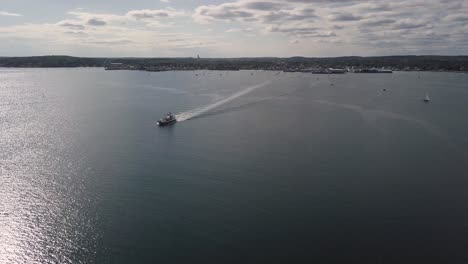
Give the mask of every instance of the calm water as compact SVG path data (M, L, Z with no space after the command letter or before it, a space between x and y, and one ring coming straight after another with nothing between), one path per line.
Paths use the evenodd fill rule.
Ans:
M174 72L154 73L121 71L107 72L101 69L0 69L0 263L194 263L198 262L235 263L311 262L323 263L359 261L367 263L468 263L468 75L448 73L347 74L334 76L268 72ZM195 118L166 128L155 127L155 120L168 111ZM427 91L433 100L427 105L421 101Z

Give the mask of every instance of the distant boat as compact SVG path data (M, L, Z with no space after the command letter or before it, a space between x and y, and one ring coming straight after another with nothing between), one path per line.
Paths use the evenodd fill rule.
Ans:
M374 68L365 68L363 69L358 69L353 72L358 73L393 73L393 71L389 69L383 69L385 68L380 69Z
M378 70L378 73L393 73L393 71L389 69L385 69L381 68L383 69Z
M342 74L346 73L346 70L345 69L333 68L328 68L327 71L328 69L328 73L335 74Z
M430 102L430 98L428 94L426 92L426 94L423 100L425 102Z
M175 115L169 112L170 113L167 113L165 117L162 118L156 123L160 126L164 126L176 123L177 122L176 117Z

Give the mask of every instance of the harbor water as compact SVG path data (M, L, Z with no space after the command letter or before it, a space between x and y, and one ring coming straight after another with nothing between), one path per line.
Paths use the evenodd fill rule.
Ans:
M263 71L211 71L177 72L107 71L99 68L71 69L0 69L0 263L364 263L468 263L468 85L468 75L459 73L395 72L391 74L352 74L320 75ZM160 129L155 122L169 111L176 114L181 122ZM431 99L429 103L422 102L427 92Z

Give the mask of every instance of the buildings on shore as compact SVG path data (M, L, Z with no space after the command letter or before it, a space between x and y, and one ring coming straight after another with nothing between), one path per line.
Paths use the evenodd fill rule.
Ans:
M234 65L227 64L223 65L179 65L175 64L171 65L160 65L138 66L122 63L110 63L104 68L107 70L139 70L152 72L171 71L184 71L207 70L233 71L244 70L267 70L289 72L297 72L317 74L343 74L348 72L359 73L393 73L392 69L378 68L355 68L353 67L339 68L306 67L302 66L292 66L284 65L281 67L257 67L259 68L251 67L245 68Z
M0 67L52 68L61 67L105 67L110 70L137 70L160 71L191 70L261 70L322 73L340 73L343 69L347 72L378 73L384 73L390 71L433 71L468 72L468 56L398 56L364 57L351 56L345 57L297 57L281 58L277 57L233 58L205 58L201 57L167 58L137 58L133 57L121 58L87 58L64 56L34 56L30 57L0 57ZM387 69L382 72L382 68Z
M134 66L122 63L110 63L104 68L107 70L132 70L136 68Z

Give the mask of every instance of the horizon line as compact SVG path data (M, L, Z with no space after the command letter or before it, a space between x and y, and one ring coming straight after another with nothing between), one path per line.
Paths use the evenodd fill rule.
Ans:
M293 58L315 58L319 59L334 58L347 58L352 57L365 58L388 57L468 57L468 55L429 55L425 54L421 55L416 55L412 54L408 55L384 55L364 56L356 55L334 56L315 57L313 56L299 56L301 55L293 56L255 56L226 57L201 57L197 58L197 56L191 57L178 57L174 56L170 57L163 57L129 56L116 57L110 56L80 56L57 54L55 55L49 54L47 55L40 55L18 56L6 56L0 55L0 58L21 58L44 57L66 57L81 58L104 59L239 59L272 58L284 59Z

